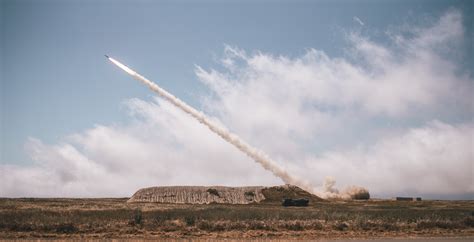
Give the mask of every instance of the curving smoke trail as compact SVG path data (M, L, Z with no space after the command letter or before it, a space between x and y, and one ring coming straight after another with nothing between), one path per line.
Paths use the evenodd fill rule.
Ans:
M209 119L201 112L188 105L153 82L147 79L125 65L110 57L106 56L109 60L133 77L147 86L153 91L177 107L190 115L206 126L212 131L224 139L246 154L259 164L265 169L271 172L287 184L295 185L309 192L322 197L329 198L350 198L350 196L344 193L340 193L336 190L327 189L321 192L316 189L307 182L291 175L276 163L267 155L263 152L251 146L244 141L242 139L225 128ZM330 187L334 186L334 182L329 186Z

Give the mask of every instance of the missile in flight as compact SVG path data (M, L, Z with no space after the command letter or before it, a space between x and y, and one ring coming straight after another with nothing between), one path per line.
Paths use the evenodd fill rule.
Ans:
M295 185L311 193L314 193L314 188L306 181L291 175L282 167L275 162L265 153L253 147L247 143L238 136L229 131L221 125L216 123L207 117L206 115L190 106L162 88L155 83L145 78L135 71L111 57L104 55L107 59L126 72L135 79L144 84L150 89L186 113L190 115L198 121L209 128L213 132L231 144L251 158L265 169L271 172L287 184Z

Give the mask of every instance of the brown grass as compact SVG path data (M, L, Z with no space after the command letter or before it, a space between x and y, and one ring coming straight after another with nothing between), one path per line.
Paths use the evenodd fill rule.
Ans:
M326 238L388 236L392 237L405 236L425 236L474 235L474 201L434 201L412 202L380 201L312 201L308 207L282 207L278 202L246 205L233 205L213 204L207 205L142 203L130 204L124 199L0 199L0 238L28 238L37 237L44 238L55 237L132 238L207 237L232 237L245 238L267 236L282 238L294 237L301 238L328 237Z

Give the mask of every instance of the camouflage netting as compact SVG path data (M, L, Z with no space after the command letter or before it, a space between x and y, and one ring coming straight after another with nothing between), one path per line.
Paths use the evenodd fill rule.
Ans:
M265 187L262 191L262 192L265 197L264 203L265 202L276 202L280 203L284 199L290 198L291 199L296 199L305 198L309 200L311 204L311 202L319 201L323 200L323 199L304 190L297 186L286 184L287 185L269 187Z
M170 203L208 204L213 203L242 204L247 204L255 202L259 202L264 199L264 197L261 191L264 188L259 186L243 187L235 187L213 186L209 187L201 186L170 186L166 187L151 187L138 190L127 202L147 202Z
M240 204L259 203L263 201L268 202L276 202L280 203L284 198L306 198L312 201L317 201L322 199L307 192L296 186L288 185L267 187L260 186L238 187L210 186L211 187L201 186L175 186L153 187L141 189L136 192L127 202L147 202L170 203L206 204L213 203L236 204Z

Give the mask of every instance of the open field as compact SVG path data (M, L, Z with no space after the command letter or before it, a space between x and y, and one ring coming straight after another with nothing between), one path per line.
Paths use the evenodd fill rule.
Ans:
M283 207L277 202L266 202L261 204L239 205L212 204L206 205L141 203L126 203L127 198L93 199L69 199L65 198L51 199L28 198L18 199L1 198L0 203L0 238L8 239L15 238L78 238L82 237L93 238L174 238L182 237L191 238L248 238L262 237L283 238L356 238L379 237L403 237L474 236L474 201L437 201L403 202L381 200L359 201L324 201L312 202L309 207Z

